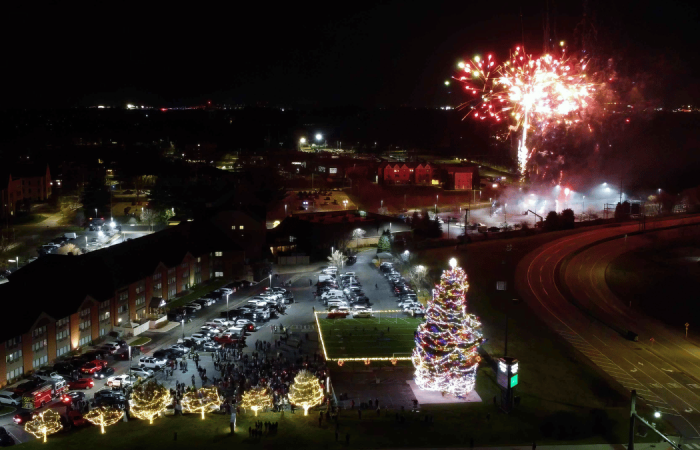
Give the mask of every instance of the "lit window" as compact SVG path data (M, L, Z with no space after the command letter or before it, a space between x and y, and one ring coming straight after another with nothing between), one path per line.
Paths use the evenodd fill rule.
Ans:
M215 252L215 256L217 257L221 257L223 256L223 252Z
M244 228L244 226L242 225L238 227L240 228L238 229L243 230Z

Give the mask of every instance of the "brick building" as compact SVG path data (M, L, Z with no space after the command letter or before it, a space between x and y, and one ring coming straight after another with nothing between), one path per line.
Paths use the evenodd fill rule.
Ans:
M50 196L52 191L50 171L48 165L34 164L20 164L10 168L0 168L0 217L15 216L25 200L38 201L47 201Z
M232 278L234 274L244 271L245 252L227 238L225 234L210 222L188 222L151 235L78 256L47 255L13 273L7 283L0 285L0 303L6 320L0 331L0 386L7 384L73 350L86 345L116 329L145 320L152 300L161 298L168 302L190 286L216 278ZM44 288L37 288L38 280Z
M417 163L413 162L393 163L386 162L379 165L378 169L378 179L381 184L409 184L424 185L439 184L440 180L440 175L438 167L429 163Z
M461 166L449 166L445 168L446 177L445 184L445 189L458 190L466 190L479 189L480 186L478 168L474 166L465 167Z

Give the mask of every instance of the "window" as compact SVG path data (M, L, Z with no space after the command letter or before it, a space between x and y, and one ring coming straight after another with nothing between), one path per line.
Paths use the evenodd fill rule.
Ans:
M239 227L239 230L243 230L244 228L243 224L242 226L241 224Z
M140 295L142 296L137 297L135 302L136 306L137 306L141 305L145 303L145 295Z
M32 334L34 338L40 336L46 332L47 327L45 326L41 327L40 327L33 330Z
M43 356L34 360L33 363L33 368L37 368L40 367L48 362L48 356L46 355Z
M129 290L118 293L118 300L120 301L124 301L128 299L128 291Z
M128 305L121 305L118 309L118 314L121 314L127 311L128 311Z
M170 298L174 298L176 295L176 289L175 287L171 287L168 292L168 297Z
M110 301L108 300L103 302L102 301L99 305L99 310L108 309L110 305Z
M32 344L32 350L34 351L36 351L40 350L46 346L47 346L47 339L42 339L44 340L41 340Z
M183 271L182 278L188 278L189 276L189 270L188 270L184 272Z
M234 230L236 229L236 225L232 225L231 229L232 227L232 230Z
M99 336L103 336L106 335L106 330L105 328L101 328L99 332Z
M197 262L200 263L201 261L201 257L197 257Z
M56 341L60 341L69 337L70 336L70 332L67 328L66 330L61 331L56 334Z
M157 283L153 285L153 290L156 291L160 291L162 287L162 283L160 282Z
M137 286L135 290L135 293L138 294L145 291L145 287L142 285L138 286Z
M70 345L67 345L57 349L57 357L61 356L64 354L68 353L70 350Z
M79 329L82 331L90 328L91 326L91 322L90 320L86 320L86 321L80 323L79 325Z
M189 264L187 263L189 262L184 262L181 264L181 268L187 268Z
M102 322L108 321L110 317L110 312L108 311L99 316L99 321Z
M152 280L160 280L162 275L162 273L161 272L157 272L159 273L156 273L152 276Z
M69 324L70 320L69 316L65 318L61 319L55 323L57 328L62 327Z
M13 370L14 371L7 372L7 381L10 382L15 380L15 379L20 377L24 373L23 368L23 366L20 367Z
M176 283L176 277L171 277L170 279L169 277L168 284L170 285Z
M22 351L21 349L6 355L6 364L10 364L22 358Z
M85 336L79 340L79 346L88 345L91 343L91 336Z
M218 278L222 277L224 276L223 272L215 272L214 276Z
M215 252L215 256L217 257L221 257L223 256L223 252L222 252L218 251L220 252Z
M16 337L7 341L6 342L6 348L10 348L19 344L20 342L21 344L21 336L17 336L19 337Z
M90 315L90 308L87 308L80 311L79 316L82 318L86 317Z
M177 268L171 268L169 269L168 270L168 275L171 275L175 273L176 269Z

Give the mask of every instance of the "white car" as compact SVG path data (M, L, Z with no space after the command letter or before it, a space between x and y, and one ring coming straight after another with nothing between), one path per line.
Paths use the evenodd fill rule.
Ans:
M220 330L216 327L205 325L200 328L201 334L205 334L210 337L217 335L221 333L221 330Z
M218 289L214 292L219 292L223 294L224 295L229 295L233 294L233 290L229 288L222 288Z
M244 331L245 330L243 326L234 326L225 330L226 335L227 334L230 334L241 335Z
M231 325L235 322L231 321L229 321L225 319L217 318L215 320L214 318L211 322L207 322L207 324L215 324L219 326L224 327Z
M400 308L405 309L412 307L418 306L422 306L419 302L413 301L401 301L403 302L399 302L397 306Z
M202 307L200 304L193 302L189 303L186 305L198 311L203 308Z
M22 399L22 397L10 391L5 390L0 392L0 404L4 404L14 406L20 406Z
M353 318L370 318L373 316L372 315L371 311L367 310L360 310L353 312Z
M166 365L167 361L163 359L159 359L152 357L146 357L148 356L139 358L139 365L142 367L156 369L162 368Z
M181 351L187 353L190 351L190 348L187 346L180 343L173 345L170 348Z
M341 298L344 296L343 291L339 290L330 290L326 292L324 292L320 297L324 300L333 297Z
M113 376L107 379L107 386L114 387L121 387L131 385L138 380L133 376L130 378L128 374L123 375Z
M148 369L141 367L133 367L130 369L133 377L140 378L149 378L153 376L154 376L154 374L153 370Z
M47 381L54 380L64 380L64 377L60 375L56 372L49 369L41 369L43 370L38 370L35 374L35 375L43 380Z

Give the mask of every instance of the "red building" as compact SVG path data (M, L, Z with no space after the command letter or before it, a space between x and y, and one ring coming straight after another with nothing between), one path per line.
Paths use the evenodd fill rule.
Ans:
M15 216L25 200L38 201L47 201L51 194L51 176L48 165L32 164L21 164L11 168L0 168L0 217Z
M469 167L454 166L445 168L446 178L445 188L455 190L470 190L479 188L479 179L478 168L474 166Z
M413 162L397 163L393 163L385 162L380 165L378 169L378 179L381 184L416 184L420 185L425 184L439 184L439 171L438 167L427 163L417 163Z

